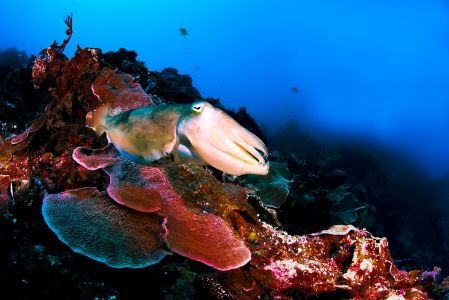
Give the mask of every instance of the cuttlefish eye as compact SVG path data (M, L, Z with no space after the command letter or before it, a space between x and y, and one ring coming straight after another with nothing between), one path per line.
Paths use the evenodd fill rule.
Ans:
M202 112L204 108L204 104L202 103L196 103L198 104L194 104L192 107L192 112L195 113L200 113Z

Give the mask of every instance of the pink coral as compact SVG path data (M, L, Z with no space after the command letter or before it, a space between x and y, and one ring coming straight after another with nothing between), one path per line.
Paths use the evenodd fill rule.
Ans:
M161 213L167 212L167 217L163 227L166 229L165 239L170 248L175 252L182 255L202 262L219 270L228 270L238 268L249 262L251 258L251 253L242 240L236 237L231 229L222 218L213 214L205 212L199 212L186 208L178 196L167 201L166 207Z
M40 114L32 123L32 125L25 130L22 134L16 136L11 139L11 144L17 144L22 142L26 139L27 139L30 134L39 130L45 123L46 119L46 115L44 114Z
M155 212L164 217L165 240L170 249L177 253L202 262L221 270L227 270L239 267L247 263L251 257L249 250L240 239L236 238L233 231L225 221L220 217L208 212L186 207L185 203L172 187L169 179L163 169L139 165L132 162L114 152L114 147L107 146L101 150L95 151L90 149L80 148L75 149L73 156L76 161L92 170L102 167L110 177L110 184L107 189L109 196L118 203L142 212Z
M149 95L145 93L140 85L134 81L133 77L127 74L114 71L108 68L103 68L102 72L98 76L93 83L91 87L93 93L99 100L101 104L107 104L110 109L110 114L113 115L136 108L144 106L154 105L154 103Z
M366 231L350 226L338 225L319 233L302 236L293 236L275 229L269 225L264 224L265 230L257 231L256 243L251 243L250 248L254 258L246 269L249 273L249 277L258 279L255 288L247 294L248 298L257 297L261 293L260 289L269 287L272 291L295 290L307 295L336 291L344 291L351 295L351 299L384 299L390 296L404 294L406 299L428 299L427 294L420 289L418 277L419 272L407 272L398 270L392 262L386 240L373 237ZM234 293L238 293L233 284L225 287ZM256 230L252 225L246 230ZM275 291L272 296L278 295Z

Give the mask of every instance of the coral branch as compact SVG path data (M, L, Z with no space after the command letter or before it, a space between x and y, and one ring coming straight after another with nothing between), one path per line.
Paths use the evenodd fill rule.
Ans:
M51 48L55 50L59 53L62 54L65 49L71 38L73 33L72 18L73 14L71 12L70 15L68 15L64 22L67 26L67 28L66 32L67 38L63 40L62 44L60 45L59 46L55 40L50 47Z
M30 134L39 130L45 123L46 119L46 115L44 114L40 114L33 122L31 126L27 128L24 132L19 135L16 136L11 139L11 144L17 144L22 142L27 139Z

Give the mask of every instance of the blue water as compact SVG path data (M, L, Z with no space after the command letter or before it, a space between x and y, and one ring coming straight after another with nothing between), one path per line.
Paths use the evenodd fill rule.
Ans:
M61 41L65 37L63 21L69 12L74 12L74 36L65 54L72 55L77 45L102 48L105 52L123 47L135 50L150 69L157 70L170 66L192 75L195 85L205 97L218 97L228 107L246 106L252 115L267 128L272 130L290 119L297 119L303 127L337 134L370 139L410 159L432 176L449 176L449 9L445 1L431 0L304 1L300 0L272 1L235 0L217 1L206 0L138 1L31 1L17 0L3 4L0 13L0 48L14 46L34 55L55 40ZM178 30L186 27L188 35L183 37Z

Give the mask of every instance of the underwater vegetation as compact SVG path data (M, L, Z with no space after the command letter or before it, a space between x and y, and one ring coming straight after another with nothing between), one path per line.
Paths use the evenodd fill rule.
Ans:
M0 280L21 298L42 296L66 298L135 298L139 297L246 299L262 298L303 299L312 296L319 299L421 299L443 296L449 292L448 281L437 282L438 270L399 270L392 259L386 237L374 237L369 231L375 228L374 208L363 201L361 188L345 185L343 172L312 168L304 161L291 154L269 153L260 130L244 109L234 112L227 110L215 99L202 99L187 75L181 75L173 68L159 72L149 71L142 62L136 61L137 53L123 49L103 54L101 49L79 47L70 60L62 53L72 34L72 19L67 18L67 39L60 45L54 42L35 59L32 70L21 65L10 69L2 80L10 80L7 76L22 79L24 90L9 88L11 94L23 93L23 99L34 99L33 113L2 101L0 109L9 109L19 115L20 129L12 126L13 119L3 120L0 144L0 226L2 239ZM275 211L296 198L314 205L319 213L291 221ZM322 157L323 162L334 159L330 154ZM154 126L159 129L154 132L145 130ZM11 86L1 83L5 91ZM100 135L105 130L110 138ZM147 142L138 144L139 137Z

